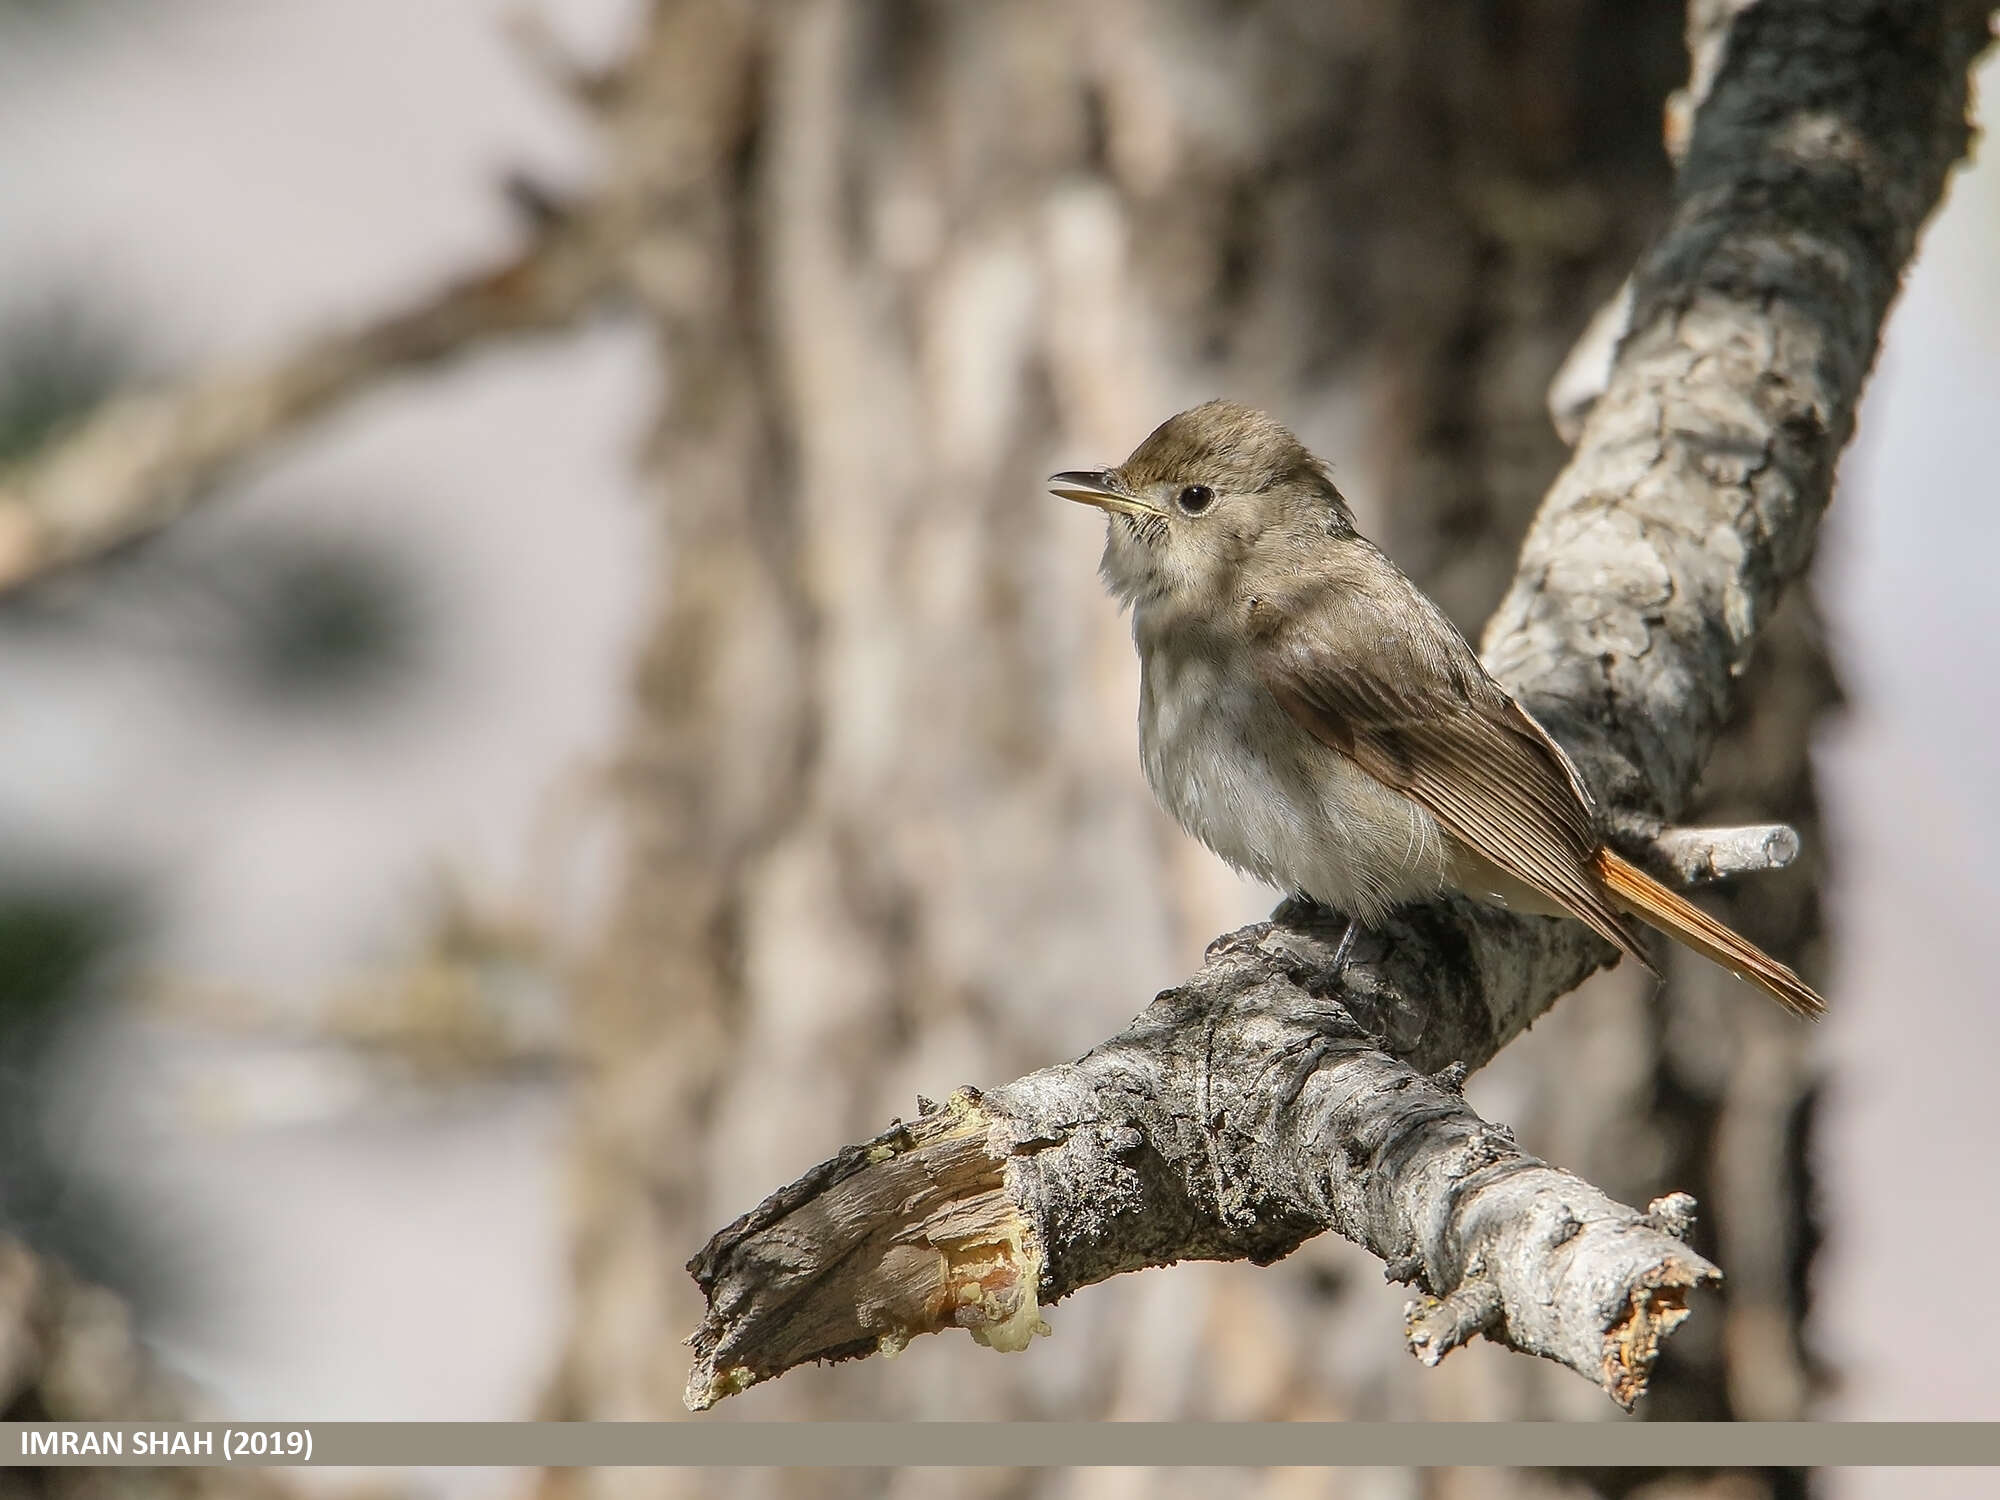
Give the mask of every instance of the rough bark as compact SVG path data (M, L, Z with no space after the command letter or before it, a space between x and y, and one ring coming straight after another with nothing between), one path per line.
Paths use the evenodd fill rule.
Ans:
M1797 1419L1806 1415L1823 1379L1808 1350L1807 1292L1815 1243L1808 1134L1817 1085L1808 1031L1743 1000L1736 984L1698 960L1669 952L1666 984L1656 989L1631 972L1600 975L1479 1076L1481 1107L1511 1121L1525 1144L1628 1203L1684 1188L1702 1203L1689 1243L1730 1270L1710 1310L1667 1344L1641 1411L1650 1420ZM1780 846L1785 872L1719 887L1706 899L1732 923L1800 972L1822 977L1817 894L1827 870L1808 749L1817 717L1840 700L1803 579L1788 590L1738 689L1738 717L1713 750L1690 812L1700 820L1780 816L1798 833L1799 859ZM1474 388L1484 402L1471 420L1434 427L1429 466L1472 470L1485 503L1482 523L1428 487L1402 488L1389 543L1421 559L1425 536L1454 525L1459 577L1474 569L1496 576L1524 531L1542 487L1530 468L1497 466L1485 457L1495 432L1515 434L1516 444L1548 443L1548 433L1521 408L1542 382L1456 377L1446 369L1446 389ZM1484 335L1471 345L1487 369L1521 371L1544 334L1534 319L1507 322L1507 310L1548 306L1553 297L1585 290L1578 275L1521 285L1535 261L1520 249L1496 262L1509 271L1470 288L1461 325ZM1614 353L1630 322L1630 276L1594 317L1583 316L1599 289L1562 315L1586 329L1549 383L1548 408L1564 444L1572 444L1609 378ZM1696 0L1685 13L1691 79L1669 99L1665 157L1647 131L1646 149L1660 165L1686 157L1696 109L1715 80L1735 5L1729 0ZM1587 1415L1576 1383L1494 1371L1463 1373L1494 1385L1483 1410L1524 1416ZM1666 209L1643 196L1646 163L1631 160L1610 180L1624 207L1604 217L1613 231L1652 230ZM1803 1475L1768 1471L1734 1476L1747 1494L1802 1494ZM1665 847L1664 878L1707 880L1699 857ZM1591 1476L1600 1493L1622 1494L1659 1476L1627 1470ZM1495 577L1460 615L1469 628L1505 587Z
M699 1409L804 1361L899 1350L912 1336L961 1325L983 1342L1018 1351L1039 1326L1039 1305L1128 1270L1196 1258L1273 1262L1329 1228L1357 1242L1428 1294L1406 1310L1410 1346L1430 1364L1477 1333L1571 1367L1628 1407L1641 1391L1661 1339L1686 1316L1686 1294L1716 1272L1679 1242L1691 1203L1663 1200L1643 1217L1520 1150L1507 1130L1483 1122L1458 1098L1465 1062L1430 1077L1384 1051L1340 1001L1333 956L1345 923L1298 911L1218 941L1200 975L1158 998L1129 1029L1073 1064L1041 1071L984 1097L972 1092L826 1164L716 1237L691 1266L710 1302L686 1399Z
M1633 277L1631 330L1524 547L1515 583L1484 638L1488 663L1576 753L1622 833L1653 832L1689 803L1708 750L1734 708L1733 685L1781 588L1803 569L1887 309L1922 222L1967 143L1965 72L1987 39L1986 6L1805 5L1766 0L1739 14L1688 144L1671 221ZM1310 982L1339 1029L1357 1023L1332 1001L1357 993L1392 1023L1372 1034L1406 1057L1457 1044L1444 1058L1476 1066L1599 963L1604 954L1581 930L1440 907L1428 933L1392 932L1389 955ZM693 1266L712 1300L689 1398L700 1403L787 1366L750 1330L775 1303L800 1294L825 1246L790 1222L816 1195L771 1222L724 1232ZM1377 1219L1301 1214L1279 1194L1246 1238L1216 1234L1231 1208L1223 1194L1163 1241L1148 1236L1146 1213L1121 1216L1113 1247L1091 1270L1213 1255L1267 1255L1330 1223L1385 1255L1409 1240L1392 1209L1394 1174L1366 1160ZM1079 1282L1056 1271L1059 1249L1092 1229L1087 1198L1054 1206L1018 1181L1006 1189L1026 1221L1028 1282L1058 1295ZM1064 1126L1108 1121L1139 1136L1122 1149L1174 1159L1180 1114L1170 1107L1148 1128L1115 1102L1120 1087L1106 1080L1055 1114ZM1503 1296L1448 1263L1426 1266L1431 1290L1511 1338L1519 1331ZM1285 1160L1285 1111L1254 1111L1256 1150ZM1265 952L1247 983L1285 999L1285 957ZM1091 1071L1098 1054L1012 1087L1029 1095ZM1308 1046L1299 1088L1335 1065ZM1198 1004L1177 1017L1198 1038L1210 1029ZM1631 1385L1605 1384L1622 1398L1644 1387L1644 1367ZM783 1271L757 1251L783 1243ZM1398 1045L1392 1022L1400 1017L1415 1033ZM1211 1132L1217 1121L1198 1108L1189 1117ZM1206 970L1180 996L1213 982Z
M940 1077L1002 1078L1082 1049L1230 919L1233 895L1149 807L1132 762L1129 646L1094 585L1089 529L1032 497L1048 469L1122 451L1166 410L1223 391L1275 407L1337 460L1372 529L1466 623L1505 587L1516 527L1561 457L1536 408L1570 337L1628 267L1657 182L1633 158L1658 121L1625 122L1663 7L1522 0L1491 6L1183 5L657 0L627 61L574 89L603 123L606 193L634 237L615 277L659 333L669 394L647 461L670 524L627 760L630 840L618 917L579 999L575 1319L552 1414L654 1417L678 1405L683 1369L672 1340L700 1311L676 1267L697 1236L833 1133L856 1137ZM1687 295L1690 328L1766 330L1773 376L1727 346L1661 384L1675 321L1646 301L1627 357L1537 535L1549 600L1515 599L1510 665L1621 802L1624 836L1643 841L1686 800L1761 612L1802 559L1897 267L1963 136L1963 63L1980 44L1979 6L1765 5L1757 47L1719 68L1744 106L1690 133L1692 190L1642 281ZM899 1362L796 1375L751 1399L763 1415L1547 1415L1464 1381L1465 1359L1416 1386L1341 1254L1323 1239L1255 1278L1121 1278L1064 1309L1064 1333L1033 1361ZM1333 1006L1420 1074L1489 1055L1603 956L1559 928L1451 910L1415 914L1347 990L1296 1010L1301 1035L1348 1035ZM139 464L105 541L197 494L183 467ZM1566 526L1639 572L1606 596L1549 541ZM199 481L308 413L298 406L199 454ZM1640 1090L1624 1123L1639 1135L1680 1131L1683 1116ZM1706 1067L1720 1032L1677 1019L1675 1056ZM665 1474L551 1478L551 1485L675 1488ZM1734 991L1716 991L1698 1016L1763 1014ZM1732 817L1797 816L1751 787ZM1815 248L1853 259L1853 274L1815 280ZM510 325L473 318L432 358ZM1649 843L1666 869L1699 867L1668 841ZM1647 471L1631 497L1610 458ZM1758 120L1757 97L1803 112ZM1255 1184L1283 1203L1283 1172Z
M1485 654L1494 671L1582 758L1587 775L1610 805L1674 816L1685 806L1735 701L1733 686L1781 589L1804 569L1890 301L1921 226L1968 141L1965 68L1987 41L1987 6L1802 5L1764 1L1738 14L1714 89L1698 114L1670 225L1635 274L1633 319L1609 383L1527 538L1515 584L1485 633Z

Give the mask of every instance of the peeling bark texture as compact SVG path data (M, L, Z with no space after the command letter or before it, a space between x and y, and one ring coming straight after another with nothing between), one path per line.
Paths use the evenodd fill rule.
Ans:
M1042 1304L1126 1271L1193 1258L1275 1262L1328 1228L1356 1241L1422 1294L1406 1310L1408 1343L1430 1365L1475 1334L1568 1365L1628 1407L1642 1391L1662 1338L1687 1315L1686 1295L1717 1272L1680 1242L1685 1209L1643 1217L1520 1150L1509 1131L1481 1120L1458 1096L1463 1068L1432 1078L1385 1052L1345 1006L1322 999L1341 928L1300 915L1220 939L1197 978L1160 996L1129 1029L1073 1064L1040 1071L986 1097L964 1090L945 1107L839 1158L718 1235L691 1266L710 1303L686 1400L699 1409L806 1360L899 1351L913 1336L959 1325L999 1347L1024 1348Z
M1758 629L1804 564L1902 266L1966 143L1966 71L1987 40L1986 6L1762 3L1740 10L1688 142L1672 217L1633 277L1630 331L1523 548L1517 579L1484 637L1488 662L1577 755L1606 804L1634 819L1671 819L1688 807L1708 752L1729 719ZM1413 1268L1407 1226L1392 1207L1414 1163L1337 1150L1315 1133L1314 1188L1289 1195L1293 1108L1358 1068L1479 1066L1607 957L1580 928L1445 906L1409 914L1341 975L1297 958L1314 918L1294 909L1222 943L1211 964L1106 1047L989 1096L1043 1148L1009 1188L1039 1238L1044 1293L1054 1297L1111 1272L1183 1257L1274 1258L1321 1228L1335 1226L1400 1269ZM827 1251L783 1217L750 1234L726 1230L694 1264L711 1304L689 1398L699 1404L781 1368L751 1331ZM1537 1343L1508 1297L1511 1266L1424 1260L1423 1281L1444 1306L1412 1319L1420 1347L1445 1348L1477 1328L1582 1370L1594 1365L1579 1346ZM1204 1096L1183 1114L1169 1058L1231 1036L1200 1002L1217 983L1257 995L1258 1015L1278 1033L1219 1049L1220 1067L1196 1069ZM1136 1193L1103 1174L1074 1196L1036 1191L1045 1171L1056 1171L1100 1123L1124 1142ZM1692 874L1721 846L1670 832L1661 853ZM1745 864L1782 864L1788 839L1768 833L1731 849ZM1191 1133L1245 1131L1244 1153L1185 1144ZM1315 1006L1320 1029L1286 1037L1280 1019L1295 1005ZM1635 1382L1603 1381L1622 1400L1642 1389L1656 1341L1644 1339ZM1244 1093L1210 1112L1215 1080L1233 1065ZM1375 1107L1393 1122L1403 1091L1382 1088ZM1359 1118L1332 1140L1371 1139ZM1623 1326L1616 1316L1594 1327L1600 1342ZM1627 1268L1626 1306L1646 1279ZM764 1255L782 1243L783 1275ZM820 1354L861 1353L863 1339ZM1127 1103L1166 1097L1163 1112Z
M1737 15L1719 74L1695 121L1670 223L1635 273L1631 322L1610 380L1527 538L1514 585L1486 630L1485 655L1496 673L1565 741L1607 803L1674 816L1684 808L1735 699L1733 686L1782 587L1804 569L1889 304L1922 223L1968 144L1966 68L1988 41L1987 5L1811 4L1764 0Z
M1578 410L1579 458L1545 513L1541 539L1560 546L1546 516L1560 503L1577 539L1614 535L1633 598L1668 584L1642 648L1583 663L1562 690L1616 696L1649 674L1653 703L1619 719L1646 734L1664 697L1689 706L1675 747L1628 745L1595 774L1670 813L1692 762L1708 761L1690 810L1705 818L1780 816L1800 830L1806 857L1788 871L1720 892L1723 917L1806 974L1818 970L1823 849L1807 743L1816 716L1840 699L1807 591L1779 592L1809 542L1899 268L1941 167L1913 145L1926 126L1915 111L1902 132L1883 130L1882 104L1851 81L1880 67L1886 81L1946 34L1911 26L1913 12L1749 10L1727 49L1717 39L1740 6L1705 2L1689 10L1697 87L1749 79L1762 87L1725 94L1696 117L1677 106L1669 133L1690 154L1675 226L1636 271L1614 334L1626 332L1619 377L1602 400ZM1808 1144L1818 1086L1804 1036L1749 1007L1704 966L1670 954L1667 987L1653 1008L1626 996L1586 1013L1567 1006L1507 1065L1522 1131L1615 1195L1639 1198L1668 1184L1694 1191L1705 1207L1692 1244L1727 1268L1720 1319L1697 1319L1662 1359L1646 1414L1659 1419L1797 1419L1808 1414L1822 1375L1805 1334L1815 1227ZM1689 562L1642 582L1667 508L1671 507ZM1951 95L1931 95L1934 149L1957 150L1961 121ZM1981 46L1978 15L1939 13L1938 25L1963 28L1958 46ZM1802 1493L1799 1475L1746 1476L1764 1494ZM1781 80L1799 93L1790 116L1757 103ZM1749 173L1727 165L1760 132L1770 144ZM1618 1060L1615 1068L1579 1075L1571 1060L1580 1053ZM1580 643L1573 621L1540 638ZM1644 1476L1597 1482L1615 1494ZM1697 228L1694 211L1712 209L1717 225Z
M1574 1003L1558 1008L1481 1076L1481 1094L1539 1153L1564 1163L1623 1202L1640 1202L1674 1188L1693 1189L1704 1210L1690 1233L1693 1247L1729 1267L1718 1309L1687 1327L1665 1350L1641 1413L1649 1419L1795 1420L1810 1414L1823 1374L1807 1343L1809 1274L1819 1232L1812 1221L1809 1134L1818 1089L1806 1032L1755 1006L1710 966L1669 951L1666 985L1649 998L1634 974L1603 974ZM1704 819L1782 816L1790 823L1732 830L1660 830L1659 819L1622 810L1612 826L1625 851L1671 882L1704 883L1718 838L1729 863L1756 869L1759 849L1785 873L1719 887L1707 899L1733 925L1804 974L1821 973L1819 891L1827 868L1808 747L1818 717L1841 697L1803 581L1788 590L1737 687L1737 716L1711 754L1691 811ZM1585 328L1550 385L1548 406L1561 440L1571 445L1609 380L1615 352L1630 325L1632 277ZM1696 111L1715 81L1738 0L1694 0L1685 16L1692 80L1669 100L1666 146L1675 163L1685 159ZM1466 555L1491 557L1514 548L1536 496L1498 476L1484 491L1490 529L1464 537ZM1523 1391L1519 1380L1487 1409L1519 1415L1586 1414L1572 1404L1579 1387L1536 1381L1546 1389ZM1734 1476L1746 1495L1802 1495L1802 1473L1762 1471ZM1590 1476L1598 1492L1616 1496L1659 1479L1633 1470ZM1433 525L1429 495L1419 491L1399 516L1408 531Z

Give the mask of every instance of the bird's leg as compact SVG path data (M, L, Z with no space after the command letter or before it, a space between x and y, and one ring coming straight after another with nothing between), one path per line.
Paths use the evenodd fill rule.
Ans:
M1345 964L1360 925L1357 919L1350 917L1348 921L1342 937L1337 946L1331 967L1334 978L1337 982L1344 972Z
M1303 893L1293 892L1273 914L1273 920L1298 924L1317 923L1339 914L1334 909ZM1357 935L1365 930L1359 919L1349 916L1330 965L1330 972L1336 984L1340 980L1353 949Z

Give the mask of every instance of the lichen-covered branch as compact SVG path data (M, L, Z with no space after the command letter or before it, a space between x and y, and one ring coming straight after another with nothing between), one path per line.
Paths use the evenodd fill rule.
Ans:
M1040 1305L1121 1270L1191 1257L1272 1259L1328 1227L1368 1247L1433 1298L1412 1311L1412 1347L1432 1359L1476 1331L1569 1365L1629 1404L1690 1289L1716 1273L1674 1240L1690 1206L1678 1194L1641 1215L1529 1157L1465 1109L1446 1085L1492 1055L1612 954L1579 926L1447 902L1403 912L1332 972L1336 918L1288 904L1268 923L1220 940L1202 971L1093 1053L845 1152L716 1237L690 1266L710 1301L687 1399L698 1407L809 1358L853 1357L953 1323L1018 1343ZM1726 45L1704 43L1672 220L1637 269L1607 372L1575 406L1578 443L1527 537L1514 586L1484 636L1487 663L1575 753L1608 810L1608 834L1688 882L1786 863L1798 843L1788 829L1676 830L1760 625L1807 562L1886 314L1919 231L1967 144L1967 72L1990 36L1985 0L1761 0L1749 6L1700 6L1699 40L1728 21Z
M1298 910L1218 941L1197 977L1160 997L1125 1031L1076 1062L1044 1070L985 1096L969 1092L837 1158L718 1235L691 1266L710 1302L686 1399L698 1409L804 1361L897 1350L913 1336L959 1325L996 1348L1022 1348L1040 1324L1040 1306L1121 1272L1191 1257L1272 1262L1329 1228L1361 1243L1421 1293L1406 1312L1411 1349L1432 1364L1475 1332L1574 1368L1628 1407L1642 1389L1661 1338L1686 1315L1686 1294L1718 1273L1677 1238L1686 1220L1638 1214L1519 1149L1507 1129L1484 1122L1459 1098L1462 1065L1430 1076L1391 1054L1329 990L1341 924Z
M1485 633L1488 664L1576 753L1608 804L1674 816L1693 790L1706 752L1731 708L1732 684L1782 589L1806 567L1886 314L1919 231L1968 143L1967 70L1990 36L1986 1L1763 0L1737 13L1716 79L1695 121L1670 223L1635 272L1631 321L1604 394L1591 409L1572 460L1549 493L1525 544L1514 586Z

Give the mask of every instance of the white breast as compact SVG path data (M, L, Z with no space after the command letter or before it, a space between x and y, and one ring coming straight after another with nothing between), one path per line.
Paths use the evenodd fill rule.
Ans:
M1143 767L1156 797L1179 824L1232 866L1289 893L1303 894L1369 923L1401 904L1435 894L1443 884L1450 856L1449 840L1429 813L1300 730L1257 679L1248 663L1209 651L1178 649L1142 613L1134 618L1141 662L1140 733Z

